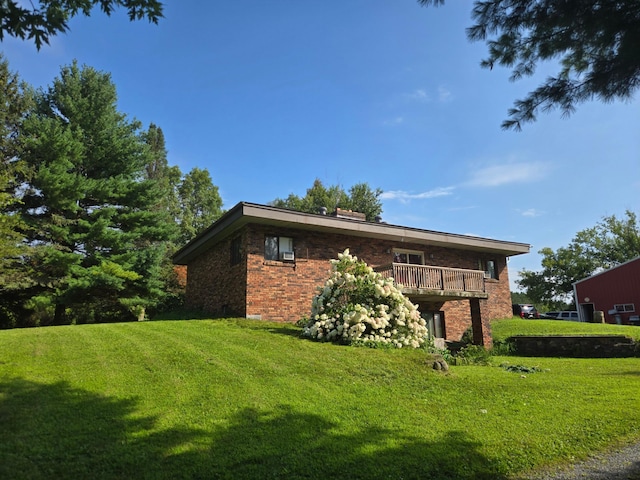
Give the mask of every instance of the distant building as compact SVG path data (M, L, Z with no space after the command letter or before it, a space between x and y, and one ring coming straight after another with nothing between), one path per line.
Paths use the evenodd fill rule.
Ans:
M587 322L593 322L595 310L604 312L605 323L620 324L640 324L640 257L573 283L574 291L580 321Z

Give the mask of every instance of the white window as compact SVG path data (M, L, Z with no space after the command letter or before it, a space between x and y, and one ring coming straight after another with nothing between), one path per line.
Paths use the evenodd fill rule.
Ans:
M291 237L265 236L265 251L264 256L265 260L280 260L282 259L293 260L293 240Z
M498 279L496 264L495 260L479 260L479 269L485 271L485 278Z
M394 250L393 253L394 257L393 262L396 263L402 263L416 265L424 265L424 256L423 252L418 251L406 250Z
M614 305L614 309L618 312L634 312L635 310L635 305L630 303L631 304L616 304Z

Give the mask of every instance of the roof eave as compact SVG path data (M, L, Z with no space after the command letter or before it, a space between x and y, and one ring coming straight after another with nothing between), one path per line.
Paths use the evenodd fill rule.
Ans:
M262 205L241 202L235 206L211 226L174 254L173 261L177 264L187 264L214 243L226 238L243 226L250 223L295 228L305 230L321 231L393 241L399 243L413 243L499 254L507 256L512 256L529 253L530 244L511 242L425 230L382 223L375 223L315 214L304 213Z

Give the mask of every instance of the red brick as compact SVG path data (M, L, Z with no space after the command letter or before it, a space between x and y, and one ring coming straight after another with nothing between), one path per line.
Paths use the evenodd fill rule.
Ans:
M478 270L478 260L495 260L499 280L487 279L485 283L489 299L478 301L483 327L482 336L485 345L490 345L489 320L511 316L511 304L507 264L505 255L495 255L459 249L452 249L407 243L398 244L389 241L322 232L250 224L244 226L232 236L216 244L189 264L186 302L188 307L202 310L213 315L251 317L274 321L293 322L310 315L312 299L318 287L323 285L330 272L329 260L334 259L346 249L371 266L391 264L393 248L422 251L427 265ZM436 303L423 303L421 309L444 312L446 338L457 341L471 325L471 300L465 299ZM295 262L268 261L264 259L264 235L286 236L294 239ZM242 261L236 265L230 266L230 251L231 239L241 237Z

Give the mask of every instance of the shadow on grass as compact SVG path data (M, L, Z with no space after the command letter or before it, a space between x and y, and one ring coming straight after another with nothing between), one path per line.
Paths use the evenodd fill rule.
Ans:
M283 323L267 322L256 320L239 318L237 319L227 319L227 321L233 321L239 327L262 332L266 332L274 334L300 338L302 333L303 329L292 323Z
M602 376L640 376L640 370L629 370L625 371L622 371L603 374Z
M51 385L16 380L0 383L0 422L3 432L0 441L0 478L24 479L73 478L109 479L124 478L175 479L179 478L236 479L276 478L297 479L353 478L358 479L505 479L494 463L479 453L479 444L472 442L462 432L452 432L436 441L430 442L370 426L354 431L347 431L340 425L315 414L297 412L284 406L268 411L249 408L241 409L222 427L212 430L192 428L159 428L159 418L141 415L135 399L116 399L71 387L63 382ZM211 418L201 424L212 425Z
M150 478L147 473L160 468L168 451L203 434L195 430L177 429L158 431L156 427L157 419L149 416L141 416L137 409L137 400L112 398L71 387L66 383L42 384L20 380L14 380L0 383L0 423L2 430L0 441L0 478L15 479L76 478Z

